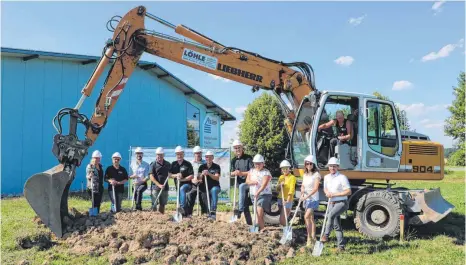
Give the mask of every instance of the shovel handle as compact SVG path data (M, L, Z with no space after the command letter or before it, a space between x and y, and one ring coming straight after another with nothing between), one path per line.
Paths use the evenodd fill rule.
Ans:
M325 215L324 216L324 220L321 232L321 237L320 235L321 239L324 233L325 228L328 214L328 211L330 203L330 197L327 202L326 211Z
M286 215L286 211L285 202L283 183L280 184L281 189L282 199L282 204L284 216L286 223L286 227L288 227L288 219Z

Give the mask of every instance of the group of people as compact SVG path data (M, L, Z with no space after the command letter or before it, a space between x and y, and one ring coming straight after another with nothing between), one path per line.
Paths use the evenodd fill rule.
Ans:
M195 204L198 199L202 210L202 214L206 214L211 218L215 219L220 185L219 179L221 174L220 166L213 162L214 156L213 151L207 151L202 159L202 150L198 145L193 149L194 160L190 162L184 159L184 150L178 145L175 149L176 160L171 163L164 159L164 150L160 146L156 150L156 160L150 164L142 160L143 151L140 147L135 150L137 160L132 163L129 175L124 167L119 164L121 156L118 152L112 155L113 164L106 169L104 174L100 162L101 154L98 150L94 152L90 163L87 167L88 190L95 193L93 205L99 209L103 191L103 181L109 182L108 189L111 201L117 212L121 210L121 202L123 197L124 185L129 179L133 179L134 199L137 210L142 210L141 204L143 192L147 189L147 181L151 179L152 191L152 210L164 213L169 191L168 178L174 179L179 198L179 210L182 216L188 217L192 215ZM244 152L244 147L240 141L236 140L233 144L235 155L231 162L231 176L235 178L239 192L239 198L238 209L234 209L234 213L239 220L243 214L248 225L253 224L249 206L255 208L256 217L259 230L264 230L264 211L270 212L273 189L271 183L272 175L265 165L264 157L258 153L253 157ZM333 156L328 163L329 173L324 177L323 190L328 200L328 206L327 221L320 242L326 242L332 229L335 229L338 243L338 251L344 250L343 234L340 222L340 215L348 209L348 197L351 193L350 185L346 176L338 172L339 160ZM305 210L304 220L306 225L308 247L316 242L316 227L314 219L314 212L318 209L320 200L319 187L322 178L317 167L314 156L310 155L304 159L305 168L302 180L300 201L303 205ZM292 174L290 162L284 160L280 165L282 174L278 181L278 203L280 210L280 222L283 227L292 209L296 190L296 177Z
M257 215L260 230L264 229L264 211L270 211L272 195L272 190L270 182L271 178L270 171L264 167L264 161L262 156L258 154L254 158L244 153L244 147L239 141L235 141L233 145L236 155L232 160L232 175L238 176L239 190L239 208L235 213L239 219L243 213L247 223L252 226L252 221L249 207L256 199ZM340 221L340 215L348 209L348 197L351 193L351 188L347 177L338 171L339 161L336 157L331 157L328 163L329 173L324 177L323 188L325 195L328 199L328 214L323 236L319 241L326 242L332 229L335 229L338 243L337 251L343 251L345 244L343 238L343 233ZM300 189L301 195L299 199L303 204L305 211L304 217L307 233L307 245L310 246L314 245L316 241L316 229L314 213L318 208L320 199L319 189L320 183L322 178L316 165L314 156L310 155L303 160L305 165L301 188ZM292 173L290 164L287 160L283 160L280 164L282 174L279 178L277 187L278 195L278 204L280 211L280 223L283 227L286 223L285 218L289 217L295 197L297 179Z
M173 177L179 197L180 211L183 216L191 216L198 197L203 214L209 214L210 217L215 218L220 187L219 181L221 170L219 165L213 162L214 156L213 151L207 151L203 160L202 157L202 150L198 145L193 149L195 159L191 162L184 159L184 149L179 145L175 149L176 160L171 163L164 159L164 150L161 146L156 149L156 159L150 164L143 160L143 150L139 147L135 149L136 160L131 164L129 173L120 163L121 155L117 152L112 155L112 165L106 168L104 173L101 162L102 154L97 150L92 153L91 162L86 166L87 191L93 199L92 204L99 213L104 189L103 185L104 181L108 183L108 193L115 213L121 211L121 205L124 194L124 184L132 178L133 200L136 210L142 210L142 199L144 191L148 189L148 180L151 179L151 189L152 209L164 213L165 207L168 202L168 194L169 188L168 179Z

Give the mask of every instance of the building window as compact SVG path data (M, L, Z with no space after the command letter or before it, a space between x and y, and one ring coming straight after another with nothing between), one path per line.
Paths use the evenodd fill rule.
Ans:
M189 103L187 103L187 137L188 147L192 148L193 147L197 145L200 145L200 112L198 108Z

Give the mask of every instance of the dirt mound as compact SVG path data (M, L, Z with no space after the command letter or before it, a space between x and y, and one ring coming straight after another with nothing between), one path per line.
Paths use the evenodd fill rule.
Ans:
M46 233L41 233L36 235L30 236L20 237L16 239L18 246L19 246L23 249L27 249L31 248L36 247L40 250L45 250L51 248L54 244L51 239L51 238L50 234Z
M163 214L147 211L137 211L139 212L102 213L96 217L91 217L75 212L74 216L68 220L67 232L61 241L69 250L73 254L98 256L105 255L109 257L110 264L122 264L129 263L140 264L155 260L167 264L177 263L186 264L193 264L197 263L206 264L272 264L277 261L284 259L290 251L295 252L290 246L284 246L279 243L281 235L281 230L268 230L258 233L249 233L249 225L238 222L231 224L202 217L183 218L182 222L178 223L172 221L171 214Z

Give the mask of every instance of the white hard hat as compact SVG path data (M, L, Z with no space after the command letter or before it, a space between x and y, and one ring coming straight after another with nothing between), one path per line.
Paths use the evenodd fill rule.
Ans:
M308 155L304 160L304 162L310 162L314 163L314 156L312 155Z
M339 165L340 163L339 159L335 158L336 157L331 157L328 162L328 165Z
M193 149L193 153L203 152L202 151L202 150L199 146L195 146Z
M164 149L162 147L158 147L156 150L156 154L164 154Z
M181 146L177 146L175 149L175 153L184 152L184 151Z
M206 152L205 156L212 156L215 154L213 152L209 150L209 151Z
M264 159L262 155L258 154L256 154L253 159L253 162L256 163L263 163L264 161Z
M291 167L291 165L287 160L283 160L280 164L280 168L287 167Z
M233 147L238 146L242 146L243 145L239 140L235 140L233 143L232 147L233 145Z
M102 156L101 152L97 150L92 153L92 158L101 158Z
M143 151L141 147L137 147L135 150L135 153L143 153Z
M120 153L119 152L115 152L112 156L112 158L113 158L117 157L121 159L122 157Z

